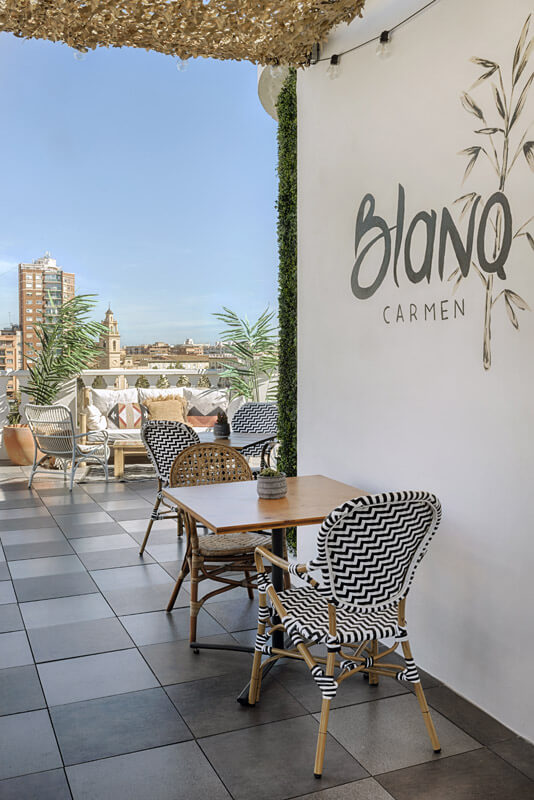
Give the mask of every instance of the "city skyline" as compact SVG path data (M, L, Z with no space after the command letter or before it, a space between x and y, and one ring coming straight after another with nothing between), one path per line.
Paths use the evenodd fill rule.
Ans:
M154 342L217 341L221 324L211 316L225 305L253 319L268 305L276 308L277 280L276 225L276 123L264 113L257 97L255 67L249 63L221 62L199 59L179 73L172 58L142 51L98 49L79 62L67 46L5 37L0 46L0 93L5 117L11 122L0 130L0 142L10 157L4 163L4 191L0 199L0 326L17 323L17 264L33 261L48 250L63 269L76 274L76 292L98 294L95 319L102 319L109 302L120 323L124 343L132 344Z

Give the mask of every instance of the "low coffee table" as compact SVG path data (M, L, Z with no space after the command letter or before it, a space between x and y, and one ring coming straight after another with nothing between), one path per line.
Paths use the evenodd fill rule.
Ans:
M122 478L124 474L125 455L147 455L146 450L142 442L138 441L115 441L111 446L114 456L114 477L118 479Z

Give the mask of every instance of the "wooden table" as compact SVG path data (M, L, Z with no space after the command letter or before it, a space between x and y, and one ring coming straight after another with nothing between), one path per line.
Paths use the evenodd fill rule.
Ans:
M211 431L198 434L201 443L209 443L216 442L220 444L226 445L240 451L251 445L266 443L276 437L271 433L243 433L231 432L230 437L216 438ZM111 444L114 456L114 477L120 479L124 476L125 455L147 455L146 450L142 441L128 440L117 440Z
M320 475L292 477L287 479L288 491L286 497L276 500L260 499L257 494L257 482L251 481L163 489L163 493L173 504L182 508L196 520L216 534L272 529L272 553L283 557L284 532L287 527L320 524L334 508L348 500L367 494L365 491ZM253 648L236 645L208 645L196 642L191 644L192 648L226 649L254 652ZM278 591L283 591L283 570L273 566L272 579L274 588ZM282 631L273 633L273 647L284 647ZM238 698L239 702L248 703L246 687Z

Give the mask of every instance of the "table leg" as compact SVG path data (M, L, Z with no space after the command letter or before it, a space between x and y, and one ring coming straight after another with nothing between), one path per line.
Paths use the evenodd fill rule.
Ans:
M114 446L114 477L118 479L123 477L124 473L124 451L122 447Z

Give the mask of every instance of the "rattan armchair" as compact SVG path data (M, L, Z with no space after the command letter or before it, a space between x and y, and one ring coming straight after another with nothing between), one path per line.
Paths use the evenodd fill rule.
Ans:
M255 551L259 586L259 609L257 634L249 694L249 705L253 706L259 701L262 671L267 664L287 656L305 662L322 695L322 705L315 760L314 773L317 778L322 776L330 705L342 680L359 673L367 674L370 684L377 684L381 675L412 683L434 751L439 752L440 746L409 644L405 613L406 598L416 570L439 524L442 507L435 496L425 492L399 492L360 497L335 508L322 524L317 541L317 557L306 564L290 564L261 546ZM295 587L277 593L265 571L264 560L301 579ZM275 627L282 628L291 640L292 649L277 649L268 642ZM406 665L400 665L387 659L401 644ZM309 649L312 644L326 645L326 658L313 655ZM395 639L393 645L379 651L378 641L383 638ZM311 576L317 571L318 581Z
M31 488L34 476L46 458L54 457L63 467L65 481L69 462L71 466L69 491L72 491L76 469L81 462L95 461L103 466L106 482L108 478L108 462L110 451L107 443L108 439L107 431L95 431L87 433L76 434L72 414L69 408L63 405L41 405L27 404L23 409L34 440L34 459L27 488Z
M187 548L181 569L166 610L171 611L186 575L191 574L190 625L190 642L196 641L197 617L202 606L209 598L238 587L246 587L249 598L253 599L253 589L257 587L257 577L255 569L254 552L257 545L267 549L270 543L270 536L262 533L238 533L219 535L198 535L195 519L185 513L185 527L187 534ZM177 456L171 468L169 486L174 487L253 480L252 472L245 458L233 448L214 443L192 445ZM198 595L199 585L207 578L220 583L220 587L205 594L201 599ZM243 572L243 578L228 577L227 573Z

